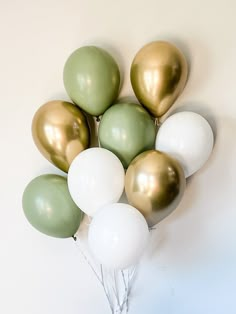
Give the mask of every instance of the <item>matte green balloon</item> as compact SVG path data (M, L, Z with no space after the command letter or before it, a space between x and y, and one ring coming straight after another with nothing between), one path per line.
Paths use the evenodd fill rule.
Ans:
M149 150L154 148L156 129L154 122L146 110L138 104L128 103L120 103L114 105L105 112L100 123L98 132L99 140L101 147L108 149L118 156L126 169L131 161L139 154L144 151Z
M83 214L73 201L69 193L66 178L58 175L52 175L48 174L37 177L30 182L24 191L22 203L25 215L31 225L41 232L50 236L61 238L65 238L73 236L75 234L79 227Z
M104 112L116 99L118 95L120 83L120 72L117 64L110 54L100 48L93 46L86 46L80 48L73 52L66 62L63 75L65 88L72 101L86 112L94 116L98 116L104 113Z

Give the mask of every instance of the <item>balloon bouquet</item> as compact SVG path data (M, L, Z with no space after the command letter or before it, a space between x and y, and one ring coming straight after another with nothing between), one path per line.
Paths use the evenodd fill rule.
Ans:
M179 205L185 189L186 178L201 168L208 158L213 148L213 135L210 125L202 116L193 112L178 112L160 123L159 118L163 116L173 104L182 91L187 81L188 69L185 57L175 46L167 42L157 41L146 45L136 55L131 66L131 82L135 95L141 104L116 102L120 85L120 74L118 66L112 57L101 48L90 46L79 48L68 59L64 68L64 82L65 88L73 103L58 100L45 103L35 114L32 124L33 139L40 152L52 163L64 172L68 172L68 177L50 174L37 177L28 184L23 195L23 208L27 219L38 230L50 236L61 238L72 237L78 241L77 233L84 213L91 218L88 233L88 245L92 255L100 265L100 274L95 268L83 252L84 256L104 288L112 313L128 312L128 299L136 265L147 245L151 228L168 215ZM90 130L85 113L94 116L99 120L98 131L99 147L90 148ZM129 204L119 203L124 187ZM123 299L119 293L121 284Z

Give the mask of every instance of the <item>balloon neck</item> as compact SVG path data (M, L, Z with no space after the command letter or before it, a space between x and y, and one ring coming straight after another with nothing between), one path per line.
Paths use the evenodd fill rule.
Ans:
M149 232L153 232L151 231L156 230L156 227L149 227Z
M101 121L100 116L96 116L96 122L100 122Z
M160 119L157 117L155 119L155 125L159 128L161 125Z

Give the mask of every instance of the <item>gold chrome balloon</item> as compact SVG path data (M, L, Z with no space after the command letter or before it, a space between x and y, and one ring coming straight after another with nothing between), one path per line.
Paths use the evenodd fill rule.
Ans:
M88 124L84 115L76 106L71 103L64 101L57 100L55 101L51 101L41 106L35 114L32 123L32 133L35 144L41 153L52 163L60 169L67 172L72 161L78 154L89 146L90 137Z
M125 189L128 201L131 205L137 208L144 216L151 227L170 214L178 205L184 193L186 182L183 170L177 161L168 155L159 151L149 150L138 155L131 163L126 173L125 182Z
M182 91L187 81L188 69L187 61L182 53L173 45L167 42L161 41L155 41L144 46L136 55L131 66L130 76L133 89L140 103L147 108L152 115L156 117L160 117L166 113L173 104Z

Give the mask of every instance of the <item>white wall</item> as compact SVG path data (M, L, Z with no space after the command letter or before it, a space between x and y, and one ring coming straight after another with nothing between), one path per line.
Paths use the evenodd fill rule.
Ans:
M129 80L129 66L136 51L149 41L156 39L171 40L183 50L191 64L190 78L184 92L172 110L192 109L208 118L215 132L216 142L213 154L206 166L189 180L187 190L181 205L174 213L159 225L152 238L152 243L141 265L131 300L131 314L209 314L236 313L235 297L236 285L236 165L236 94L236 22L235 18L236 2L232 0L218 1L205 0L191 1L187 0L171 1L149 0L102 0L98 1L86 0L18 0L0 0L0 87L1 91L0 106L0 155L1 177L0 236L0 314L94 314L110 313L101 288L71 240L59 240L47 237L34 230L24 218L21 206L22 190L32 178L43 173L60 173L57 169L46 161L36 149L31 137L31 119L37 108L46 101L59 98L67 99L62 82L62 71L65 60L74 49L84 44L96 44L105 48L116 57L124 74L123 96L133 95Z

